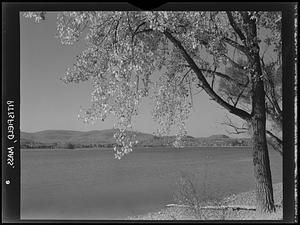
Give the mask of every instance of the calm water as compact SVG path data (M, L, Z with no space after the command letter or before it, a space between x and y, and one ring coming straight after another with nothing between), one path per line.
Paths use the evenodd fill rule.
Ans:
M22 150L21 157L21 219L124 219L128 216L132 216L160 210L168 203L174 203L173 195L176 184L181 174L187 174L193 176L202 198L220 198L226 195L254 189L253 169L250 148L187 148L183 150L176 150L168 148L138 149L126 156L121 160L114 159L113 151L87 150ZM282 182L282 159L278 153L270 150L270 157L273 183Z

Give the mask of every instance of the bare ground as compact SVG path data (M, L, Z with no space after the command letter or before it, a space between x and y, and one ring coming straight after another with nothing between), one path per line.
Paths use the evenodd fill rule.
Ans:
M203 209L196 212L188 208L178 207L166 207L158 212L150 213L143 215L127 218L130 220L283 220L282 205L282 183L278 183L273 185L274 199L276 207L276 212L270 214L264 215L259 215L256 211L246 210L235 210L229 209L215 210L207 209L203 210ZM255 191L248 191L250 192L245 192L234 195L231 195L226 197L220 201L203 202L202 206L234 205L238 205L255 206Z

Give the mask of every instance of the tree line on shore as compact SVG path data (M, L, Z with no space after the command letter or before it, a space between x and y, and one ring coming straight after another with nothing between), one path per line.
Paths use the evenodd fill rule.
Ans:
M65 142L45 143L30 141L32 142L21 142L21 148L24 149L65 149L86 148L112 148L116 145L113 143L79 143ZM200 138L196 139L196 138L191 139L186 138L188 139L184 141L184 147L195 147L199 146L208 147L214 146L219 147L242 146L251 146L251 140L248 138L226 138L218 139ZM168 147L172 146L172 137L170 138L154 138L154 140L144 141L141 142L136 145L138 147Z

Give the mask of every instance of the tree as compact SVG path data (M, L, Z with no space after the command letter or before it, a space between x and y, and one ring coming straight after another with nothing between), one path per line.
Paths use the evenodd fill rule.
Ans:
M65 148L68 149L74 149L75 148L74 144L70 143L65 143Z
M282 138L282 101L281 80L282 76L281 71L281 67L275 68L276 64L272 63L268 65L263 67L264 72L267 78L265 81L265 90L266 112L267 120L269 123L267 127L266 133L268 137L268 142L282 157L282 147L283 143ZM238 84L229 82L226 80L221 80L219 84L219 90L224 96L230 102L235 105L238 105L242 107L248 108L251 103L249 96L250 88L249 84L245 86L239 86ZM237 125L226 115L226 120L223 124L228 126L234 130L226 132L233 134L247 133L249 129L246 122L241 127ZM244 71L233 65L225 69L226 73L230 75L233 79L238 80L242 78L248 78ZM238 65L245 65L245 62L241 60L237 60L239 61Z
M265 76L264 77L266 110L267 119L269 123L267 127L266 133L268 137L268 142L282 157L282 147L283 143L282 138L282 118L283 120L282 111L282 78L281 51L280 53L281 47L277 47L275 52L277 52L281 55L277 59L267 64L265 64L264 56L268 49L269 45L267 45L261 56L262 69ZM235 105L248 109L251 102L250 96L249 94L251 90L246 73L243 68L248 63L241 58L237 58L237 63L231 63L230 67L225 68L225 73L230 75L230 77L241 82L243 80L247 81L245 86L222 79L219 84L219 91L230 102ZM229 133L239 134L248 132L248 128L246 123L241 127L240 127L233 123L227 115L226 120L223 124L227 125L235 131Z
M181 140L186 134L185 122L189 115L193 102L193 92L197 89L204 90L210 98L234 115L245 121L252 136L254 173L256 180L256 189L257 211L262 212L271 212L275 210L273 196L272 182L266 136L266 120L268 108L266 104L266 76L261 58L261 44L266 42L280 49L281 45L280 29L281 19L281 12L266 12L246 11L222 12L218 11L210 12L167 12L163 11L121 12L64 12L58 14L57 32L62 44L67 45L75 44L84 34L87 47L81 54L76 57L74 65L66 71L63 81L67 83L92 80L94 89L92 93L92 103L90 108L83 110L80 116L85 121L103 120L112 113L118 119L114 127L118 129L114 136L117 143L115 149L117 158L121 158L125 154L129 153L136 142L133 131L132 119L138 112L139 103L143 98L151 95L153 99L153 117L161 126L159 134L167 134L174 125L178 132L174 143L175 147L181 147ZM215 87L221 79L241 87L233 96L238 96L235 100L223 99L221 91ZM241 70L239 79L222 71L229 64L233 64ZM45 14L28 12L24 16L34 18L38 21L45 18ZM245 63L236 62L230 55L236 51L242 55ZM251 107L247 109L238 106L243 94ZM258 34L262 30L267 30L272 34L270 39ZM158 78L151 75L154 70L160 70L161 74Z

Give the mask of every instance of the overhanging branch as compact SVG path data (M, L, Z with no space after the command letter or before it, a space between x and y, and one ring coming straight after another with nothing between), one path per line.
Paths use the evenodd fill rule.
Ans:
M179 41L167 30L166 29L163 33L180 51L182 55L190 66L191 68L197 76L199 81L200 82L202 87L211 98L230 112L240 117L245 120L249 120L251 117L251 115L245 111L241 109L235 107L231 105L225 101L218 95L214 92L214 91L210 86L199 67L198 67L194 61L182 45L180 41Z
M240 44L229 38L225 37L224 36L223 40L230 45L235 48L242 52L246 55L248 55L248 51L247 47L244 46Z
M232 13L228 11L226 11L227 16L229 20L230 24L234 30L238 35L240 39L244 42L246 41L246 37L245 36L241 30L238 26L233 17Z
M229 75L219 72L213 71L214 70L204 69L199 69L202 71L214 74L219 77L226 79L226 80L234 83L240 86L245 87L247 86L249 82L248 82L245 84L238 82L230 77Z

